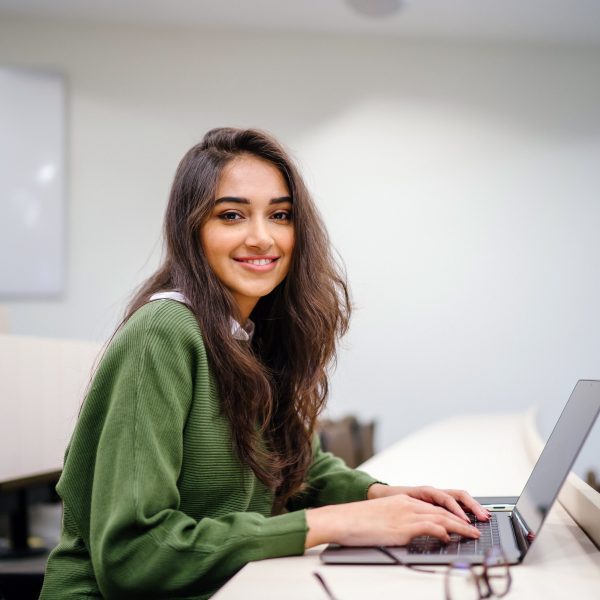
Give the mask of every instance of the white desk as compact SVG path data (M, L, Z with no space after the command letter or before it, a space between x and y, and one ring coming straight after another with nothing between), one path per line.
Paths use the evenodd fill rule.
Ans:
M474 495L519 495L533 466L527 455L525 438L526 416L522 414L504 414L449 419L428 427L402 441L368 461L363 468L374 476L390 483L412 485L427 484L443 487L465 488ZM326 600L326 595L312 575L317 570L323 574L339 600L374 598L443 599L443 575L420 573L396 566L324 566L317 556L322 547L310 550L304 556L275 559L251 563L243 569L214 596L215 600L245 600L249 598L299 600ZM600 552L557 502L550 513L536 541L522 565L511 567L513 585L507 599L600 599Z

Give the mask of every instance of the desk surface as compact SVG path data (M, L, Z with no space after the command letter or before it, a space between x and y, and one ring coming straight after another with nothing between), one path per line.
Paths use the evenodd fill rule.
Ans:
M430 426L405 439L368 461L363 468L377 478L392 483L411 485L429 484L444 488L453 487L465 488L474 496L519 495L533 466L528 458L525 438L526 416L518 414L453 418ZM310 550L303 556L274 559L250 563L214 596L215 600L240 600L257 596L264 600L285 598L289 600L325 600L326 596L312 574L315 570L323 574L335 594L340 600L363 599L368 597L443 598L443 568L439 574L418 573L402 567L390 566L324 566L317 557L322 547ZM558 598L597 599L600 595L600 552L560 505L556 503L523 564L511 568L514 586L507 598Z

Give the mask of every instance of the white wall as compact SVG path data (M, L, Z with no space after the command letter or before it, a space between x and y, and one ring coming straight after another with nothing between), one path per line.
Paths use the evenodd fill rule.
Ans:
M179 158L208 128L226 124L263 127L276 133L298 158L349 272L356 308L352 329L341 352L330 405L332 415L353 412L378 419L380 448L431 420L460 412L524 409L534 403L562 406L578 377L600 378L599 276L600 250L600 49L418 44L390 39L158 30L3 20L0 24L0 64L59 67L69 81L69 258L66 295L58 301L6 303L11 332L101 340L110 333L132 288L156 267L160 251L160 228L170 182Z

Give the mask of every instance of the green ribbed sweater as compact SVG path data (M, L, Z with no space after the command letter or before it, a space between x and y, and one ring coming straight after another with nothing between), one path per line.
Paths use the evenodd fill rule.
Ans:
M172 300L159 300L146 304L131 317L108 347L94 377L67 452L63 472L57 487L64 508L61 541L49 557L41 600L99 597L112 599L208 598L247 562L273 557L303 554L307 527L304 508L365 499L368 487L376 481L365 473L347 468L342 461L314 446L314 459L307 476L308 492L290 502L291 512L272 516L273 495L233 453L229 423L221 412L215 378L210 369L197 321L187 306Z

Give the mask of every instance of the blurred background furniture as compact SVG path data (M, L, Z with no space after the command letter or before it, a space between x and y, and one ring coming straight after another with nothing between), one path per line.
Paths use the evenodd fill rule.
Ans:
M0 419L0 598L5 600L37 598L42 584L48 548L52 547L58 539L60 523L60 509L54 487L60 475L64 452L75 424L82 400L100 350L100 344L86 342L0 334L0 401L4 418ZM31 526L32 511L43 515L47 522L42 518L35 532ZM54 510L43 512L47 503L54 503ZM42 530L49 534L40 535Z
M349 467L355 468L374 455L374 440L375 422L360 423L355 416L350 415L337 420L326 419L320 420L317 424L317 429L321 444L323 450L330 452L343 459Z

